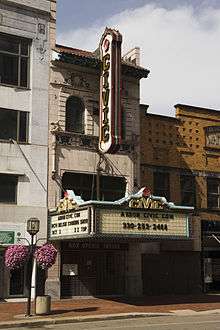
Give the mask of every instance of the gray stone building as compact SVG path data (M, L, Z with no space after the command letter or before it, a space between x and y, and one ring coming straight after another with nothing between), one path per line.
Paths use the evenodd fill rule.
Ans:
M30 238L26 232L26 221L31 217L38 217L40 221L40 228L39 237L46 237L47 211L47 170L48 148L48 92L50 52L49 25L51 20L50 11L54 1L46 0L9 0L0 0L0 7L0 239L1 243L0 262L0 297L17 297L26 295L26 278L24 269L10 273L4 268L3 257L5 246L17 242L17 233L23 238Z

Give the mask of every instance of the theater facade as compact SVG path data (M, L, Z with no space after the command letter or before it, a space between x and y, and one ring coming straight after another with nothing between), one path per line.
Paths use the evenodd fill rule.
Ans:
M50 211L49 222L49 240L55 244L59 252L56 263L49 272L46 292L57 298L79 296L138 296L146 294L185 293L199 291L199 274L196 273L192 248L192 218L193 208L177 206L163 198L151 195L148 189L143 188L138 192L113 202L98 201L94 200L84 201L72 191L68 190L56 209Z
M118 294L124 292L126 264L126 255L135 249L129 250L127 241L118 233L120 240L116 241L103 229L97 230L96 225L99 203L111 206L113 202L138 191L140 184L140 153L139 136L140 130L139 115L140 93L140 79L148 77L149 70L139 66L140 53L132 50L125 56L121 55L122 36L118 30L106 28L101 37L97 50L93 52L55 44L55 26L51 32L51 37L53 53L50 70L49 114L50 130L49 134L48 177L48 209L55 209L59 203L64 197L65 191L72 190L85 201L96 200L97 204L91 206L80 204L80 219L89 222L81 227L64 224L61 231L61 223L59 219L57 232L50 237L57 245L59 252L58 263L49 271L46 283L46 292L56 297L71 295L112 294ZM69 265L77 265L81 277L70 277L62 275L64 263L67 274ZM111 287L104 289L104 283L111 282ZM113 278L105 282L108 275L115 274ZM118 279L119 273L123 277L123 281ZM121 271L116 271L118 267L122 267ZM99 213L103 218L106 214ZM70 235L65 232L68 228ZM102 281L99 276L105 277ZM136 285L140 286L137 279ZM132 279L137 275L133 274ZM74 260L70 259L75 256Z

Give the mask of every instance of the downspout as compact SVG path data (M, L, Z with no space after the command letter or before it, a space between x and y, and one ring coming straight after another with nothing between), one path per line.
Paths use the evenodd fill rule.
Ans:
M13 143L13 144L17 146L17 147L20 151L22 155L32 172L41 186L46 193L47 191L47 190L41 181L39 177L33 168L30 162L23 151L21 147L17 142L18 141L16 141L12 139L9 140Z
M52 178L56 178L55 177L57 173L56 164L56 137L55 132L52 132L52 150L51 154L52 160Z
M62 131L59 120L56 122L54 122L50 123L51 127L50 132L52 135L51 151L52 163L52 171L51 169L52 175L52 179L54 180L56 179L57 171L56 151L56 145L57 147L56 140L56 133Z

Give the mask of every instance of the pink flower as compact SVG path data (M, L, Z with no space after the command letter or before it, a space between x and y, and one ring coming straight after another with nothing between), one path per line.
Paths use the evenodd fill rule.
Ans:
M22 267L27 260L28 260L29 254L29 247L22 245L12 245L8 247L5 252L5 263L6 267L10 270L13 270Z
M43 269L47 269L51 267L55 262L56 261L57 251L53 245L49 243L47 243L42 246L36 249L34 256L36 259L38 265Z

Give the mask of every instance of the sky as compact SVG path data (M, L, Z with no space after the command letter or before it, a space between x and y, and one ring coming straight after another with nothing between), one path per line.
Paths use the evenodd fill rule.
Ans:
M122 53L126 53L130 49L137 46L141 49L141 66L150 70L149 78L141 80L140 102L149 105L149 112L171 116L175 116L174 105L180 103L220 110L220 0L108 0L57 0L57 43L72 47L93 51L97 48L102 34L106 26L118 29L122 34L123 38Z

